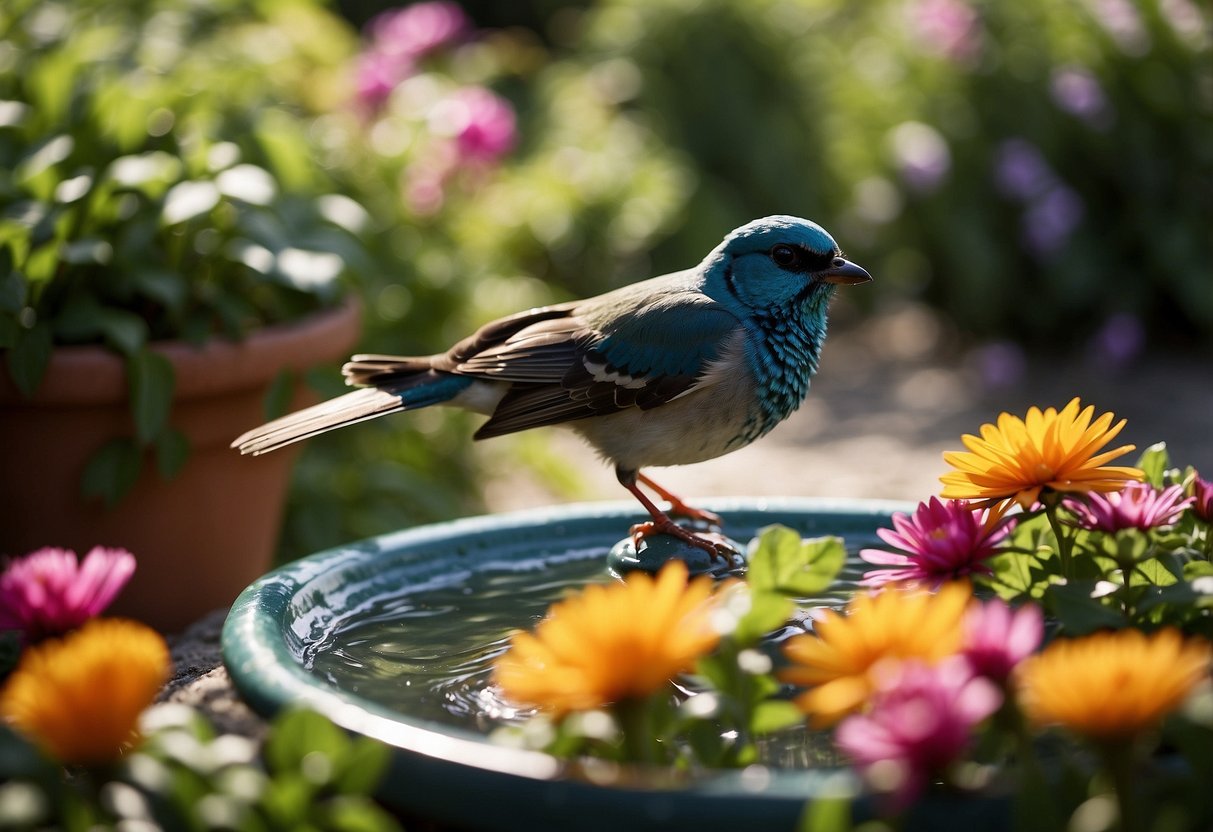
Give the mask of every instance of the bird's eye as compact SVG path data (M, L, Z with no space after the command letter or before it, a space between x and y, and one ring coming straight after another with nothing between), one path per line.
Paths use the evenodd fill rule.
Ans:
M788 268L796 266L800 261L800 253L793 247L785 244L781 244L773 247L770 251L770 256L774 263L783 268Z

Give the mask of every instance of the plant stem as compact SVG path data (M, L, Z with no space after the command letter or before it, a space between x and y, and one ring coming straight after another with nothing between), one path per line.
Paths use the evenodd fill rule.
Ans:
M654 729L652 717L651 697L622 699L611 707L621 728L624 754L627 762L654 764L662 762L661 755Z
M1119 824L1120 832L1136 832L1143 827L1137 813L1137 805L1134 796L1134 771L1132 745L1131 741L1112 741L1102 745L1101 750L1104 763L1113 784L1120 817Z
M1072 560L1072 550L1073 538L1065 533L1065 529L1058 516L1058 501L1055 497L1051 499L1047 498L1043 501L1045 505L1045 512L1052 530L1057 540L1058 551L1062 576L1068 581L1073 577Z

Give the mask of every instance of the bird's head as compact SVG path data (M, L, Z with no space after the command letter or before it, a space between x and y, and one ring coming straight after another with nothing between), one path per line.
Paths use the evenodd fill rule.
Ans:
M705 292L720 302L734 301L756 310L802 308L826 301L836 285L869 282L872 278L865 269L843 258L833 237L816 223L792 216L772 216L755 220L731 232L701 265L705 268Z

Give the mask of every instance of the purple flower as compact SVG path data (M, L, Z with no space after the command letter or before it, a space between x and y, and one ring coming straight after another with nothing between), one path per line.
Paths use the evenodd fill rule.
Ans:
M1089 345L1090 358L1098 365L1108 369L1119 369L1127 364L1140 354L1145 345L1145 331L1140 319L1131 314L1122 313L1110 316L1093 336Z
M1196 476L1193 483L1192 508L1197 517L1208 523L1213 523L1213 482L1204 480L1200 476Z
M963 62L971 61L979 54L981 47L977 13L969 3L962 0L918 0L911 9L911 19L919 40L930 51L954 61Z
M997 341L983 345L975 350L970 359L984 387L993 390L999 390L1013 387L1023 380L1027 372L1027 361L1023 349L1016 343L1009 341Z
M1094 126L1102 128L1107 127L1107 101L1099 81L1091 71L1083 67L1071 66L1056 69L1051 77L1050 90L1054 101L1062 110L1071 114Z
M377 50L390 55L406 56L412 62L426 55L443 48L465 37L471 29L471 21L457 3L434 0L384 12L372 20L369 27Z
M1033 604L1026 604L1014 611L1002 600L994 599L984 603L974 603L967 611L964 623L965 634L961 653L968 661L974 673L1002 685L1006 682L1015 666L1039 647L1043 636L1043 615L1039 607Z
M1039 195L1055 183L1055 176L1038 148L1033 144L1023 139L1013 138L1002 142L997 151L995 162L995 180L998 187L1004 195L1023 201L1027 201Z
M904 808L966 751L975 726L1000 707L1002 696L993 683L972 673L968 663L958 657L930 666L915 662L879 664L872 671L876 690L868 713L848 717L836 728L835 743L873 781L879 773L879 782L891 792L892 810Z
M127 582L135 568L135 558L126 550L95 547L79 562L75 553L64 549L44 548L10 562L0 577L0 630L20 629L30 641L75 629L108 606Z
M912 517L900 512L893 515L894 530L880 529L876 534L896 552L889 552L877 549L865 549L860 552L861 558L869 563L900 567L866 572L861 583L868 586L878 586L893 582L921 582L936 588L946 581L976 573L993 574L983 561L998 553L998 544L1009 534L1011 518L998 511L972 508L966 501L952 500L945 503L933 496L927 503L920 503Z
M1038 256L1043 257L1054 254L1064 246L1084 215L1084 206L1078 194L1067 186L1058 184L1029 204L1022 218L1022 231L1025 244Z
M1182 486L1176 485L1160 490L1147 483L1131 482L1119 491L1105 494L1092 492L1081 498L1067 498L1063 504L1075 517L1077 525L1086 529L1112 533L1130 529L1145 531L1175 524L1185 509L1194 502L1192 497L1184 498Z

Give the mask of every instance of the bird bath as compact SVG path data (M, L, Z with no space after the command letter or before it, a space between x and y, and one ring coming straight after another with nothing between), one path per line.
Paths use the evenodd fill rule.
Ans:
M605 571L606 553L638 515L634 502L563 507L456 521L403 531L316 554L276 570L247 588L232 608L223 632L223 656L236 686L255 710L267 715L291 704L312 707L351 731L379 739L393 748L393 764L379 795L385 803L414 814L472 829L597 829L692 828L697 829L794 828L807 800L828 793L845 775L819 762L823 752L796 735L767 748L761 764L742 769L690 773L567 761L490 742L490 731L521 716L489 685L489 668L513 629L532 627L563 592L591 581L611 580ZM852 556L895 511L913 508L890 502L737 499L707 506L725 516L729 536L745 542L764 526L780 523L808 536L842 535ZM972 814L939 824L937 804L924 804L935 829L976 822ZM839 588L851 589L861 569L851 563ZM984 829L1005 822L994 813Z

